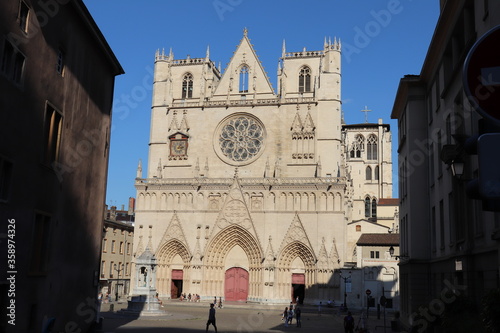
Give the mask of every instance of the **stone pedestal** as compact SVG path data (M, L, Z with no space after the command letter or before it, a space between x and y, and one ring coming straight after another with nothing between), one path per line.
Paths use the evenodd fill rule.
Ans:
M144 316L162 316L169 315L161 309L161 305L156 296L156 290L152 290L153 293L146 295L142 295L132 296L128 303L127 309L121 310L120 313L127 315L139 317Z

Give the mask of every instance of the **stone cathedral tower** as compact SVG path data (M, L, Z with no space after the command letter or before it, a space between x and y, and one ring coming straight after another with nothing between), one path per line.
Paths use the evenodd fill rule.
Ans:
M161 297L178 297L181 292L201 295L205 299L223 296L226 300L286 303L298 297L300 301L313 302L320 299L339 299L339 284L333 273L349 256L345 236L351 209L345 153L342 143L341 98L341 46L339 41L325 42L321 51L287 52L284 45L278 68L278 88L274 90L245 30L242 38L223 74L210 58L209 49L204 58L175 59L173 53L156 53L149 156L145 178L139 165L136 183L137 193L135 257L149 249L156 257L156 281L152 281Z

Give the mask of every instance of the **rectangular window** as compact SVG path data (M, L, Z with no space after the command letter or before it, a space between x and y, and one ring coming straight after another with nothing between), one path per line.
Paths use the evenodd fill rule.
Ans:
M378 251L370 251L370 258L379 258L380 256L380 252Z
M109 271L109 278L113 278L113 270L114 262L112 261L110 262Z
M128 276L130 274L129 269L129 263L126 263L125 274L126 275Z
M440 200L439 205L439 215L440 235L440 246L441 250L444 250L445 242L445 233L444 214L444 204L443 200Z
M106 253L107 251L107 239L103 239L103 252Z
M433 184L434 186L435 176L435 170L434 145L435 144L431 143L429 145L429 179L431 187Z
M47 102L46 106L45 121L45 147L44 162L47 164L51 164L54 162L58 161L59 155L59 150L61 141L62 123L62 115L49 104Z
M124 243L122 242L120 242L120 251L119 249L121 255L122 254L124 253Z
M51 217L47 215L38 213L35 216L33 230L31 259L30 264L30 274L42 274L46 273L47 268L49 248L50 224Z
M437 134L437 149L438 155L442 150L443 146L442 139L442 132L440 129ZM437 164L438 173L438 177L441 177L442 175L442 169L443 163L439 157L437 159L438 163Z
M436 250L436 209L437 208L433 207L431 209L431 240L430 238L431 244L431 248L432 252L435 252Z
M105 267L106 269L105 261L102 261L101 264L101 278L104 278L105 276Z
M23 1L20 2L19 15L19 23L20 29L25 33L29 32L28 31L29 13L29 8L27 4Z
M4 48L2 58L1 70L6 76L10 80L18 84L22 83L23 72L24 68L25 58L10 42L6 40L4 44Z
M1 157L0 158L0 202L3 201L8 201L9 198L12 181L13 164L9 161Z
M56 67L57 73L58 73L62 76L63 75L64 67L64 53L60 48L58 51Z
M116 244L115 240L112 240L111 247L111 252L114 253L115 253L115 242Z
M130 243L127 243L127 255L130 255L131 254L130 249Z

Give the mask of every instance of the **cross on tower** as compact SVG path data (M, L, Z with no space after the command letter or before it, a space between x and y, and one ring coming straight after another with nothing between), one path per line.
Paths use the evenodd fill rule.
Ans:
M365 123L368 123L368 116L367 118L368 112L373 111L369 109L368 109L366 105L364 110L361 110L361 112L365 112Z

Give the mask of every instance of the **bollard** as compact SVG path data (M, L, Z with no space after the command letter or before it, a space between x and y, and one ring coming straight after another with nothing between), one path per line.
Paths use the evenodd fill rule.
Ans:
M110 304L110 311L113 312L114 310L114 304Z

